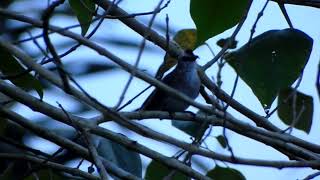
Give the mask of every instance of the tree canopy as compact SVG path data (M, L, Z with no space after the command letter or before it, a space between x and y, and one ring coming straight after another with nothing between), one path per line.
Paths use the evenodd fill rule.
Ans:
M320 143L312 138L318 136L320 84L319 37L309 32L308 25L320 35L315 17L304 17L307 24L297 24L298 18L291 12L313 11L320 16L320 1L304 0L267 0L263 1L243 0L224 1L220 0L192 0L184 2L165 0L145 1L99 0L66 0L43 1L6 0L0 2L0 152L0 180L23 179L27 180L40 179L95 179L171 179L175 180L194 179L236 180L251 179L256 172L244 170L244 167L283 169L304 172L291 178L298 179L312 179L320 176ZM197 70L201 83L200 96L194 100L183 93L169 86L161 80L185 54L185 50L191 50L199 56ZM152 88L160 90L179 100L190 104L190 108L184 112L153 111L135 110L140 107ZM264 16L273 17L273 25L265 24ZM174 20L180 18L188 22L185 26ZM286 23L277 27L280 18ZM276 159L268 154L277 154Z

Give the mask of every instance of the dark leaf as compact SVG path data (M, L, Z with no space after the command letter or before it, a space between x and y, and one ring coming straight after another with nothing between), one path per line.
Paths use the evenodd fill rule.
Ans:
M76 15L79 22L80 23L82 32L80 33L84 36L85 35L90 26L91 21L95 10L95 4L90 0L69 0L69 3L72 9Z
M84 74L88 74L100 72L104 71L108 71L113 70L118 68L119 67L111 64L101 64L95 63L91 63L87 65L86 66L86 70L82 73Z
M146 170L145 180L162 180L169 175L173 175L174 176L169 179L176 180L189 180L192 179L178 171L175 171L174 174L170 174L173 173L174 169L170 169L167 167L163 165L158 162L153 160L148 166Z
M201 128L201 124L195 122L183 121L176 120L172 120L172 125L177 128L191 136L195 137L199 136L199 131Z
M105 71L109 71L113 70L118 69L118 66L111 64L103 63L105 64L101 63L87 62L89 63L77 63L79 64L72 63L68 63L64 64L64 69L71 74L75 76L79 76L92 74L101 72ZM49 68L49 70L55 72L53 73L58 73L57 71L57 67L51 67L53 68Z
M305 131L307 133L309 133L311 128L313 115L313 98L298 91L295 92L293 88L289 88L280 91L278 99L278 103L279 107L278 111L278 115L283 122L289 126L294 125L295 128ZM282 102L287 102L283 105Z
M251 43L248 43L239 49L225 56L228 63L234 68L237 73L250 87L259 100L262 105L265 109L269 108L277 95L280 89L289 87L298 77L304 68L309 58L312 49L313 39L303 32L296 29L286 29L282 30L270 30L252 39Z
M207 173L207 176L215 180L243 180L247 179L242 175L242 173L235 169L229 168L219 167L221 166L216 165L216 167L212 170Z
M74 180L74 178L67 178L63 176L60 175L54 171L50 169L43 169L37 172L34 173L36 173L39 180ZM30 174L29 176L24 179L25 180L36 180L36 179L34 175L35 174Z
M109 140L105 139L101 139L99 142L97 149L99 155L112 162L116 165L122 169L131 173L139 177L142 177L142 164L140 156L138 153L131 151L120 145Z
M208 127L209 127L208 124L203 124L195 122L186 121L172 120L171 123L173 126L177 128L191 136L196 138L197 137L202 137ZM198 111L197 114L200 114L205 115L205 113L201 111Z
M36 171L32 173L30 173L30 168L38 168L38 166L32 167L32 163L22 160L18 161L12 161L12 162L7 168L4 172L4 173L0 175L0 179L3 180L12 180L16 179L31 180L38 180L36 179L43 180L72 180L75 178L67 178L55 172L50 169L41 169L40 171Z
M0 70L2 74L10 77L9 79L12 83L21 88L25 90L36 90L40 98L42 99L43 95L43 90L42 86L38 80L28 73L23 73L27 70L25 68L21 66L19 62L6 50L2 48L0 48L0 57L1 61L0 66Z
M211 37L215 36L236 25L240 19L245 9L248 2L245 0L231 0L227 1L217 0L191 0L190 10L192 18L197 28L197 46L202 44Z
M225 137L222 135L217 136L216 138L221 146L224 148L228 147L227 146L227 143Z

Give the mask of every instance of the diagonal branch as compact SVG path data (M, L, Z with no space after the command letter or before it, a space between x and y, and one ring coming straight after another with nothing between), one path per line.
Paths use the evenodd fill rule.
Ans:
M278 3L289 4L296 5L307 6L311 7L320 8L320 0L271 0Z
M43 161L44 160L35 156L24 154L6 153L0 153L0 159L6 159L23 160L35 163L36 164L40 164L46 167L50 168L67 173L72 175L76 177L82 177L89 180L99 180L100 178L80 170L73 168L67 167L67 166L52 162L47 162L46 164L42 164Z
M29 130L43 138L48 140L77 154L82 157L87 158L85 159L91 160L90 155L87 149L76 143L70 140L55 134L49 130L33 123L22 116L12 111L2 107L0 107L0 110L1 114L25 128ZM135 180L139 179L139 178L121 169L112 163L102 158L103 159L108 162L105 164L109 164L110 165L106 167L107 170L113 174L118 177L129 177L129 179ZM42 162L43 166L44 165L51 162L46 160L45 158Z
M200 177L205 179L207 178L203 176L198 174L193 170L189 167L183 164L178 160L166 157L157 152L150 149L136 142L131 140L124 136L115 133L109 130L91 124L78 118L76 119L72 116L67 117L63 111L46 103L40 101L36 98L29 95L21 90L1 81L0 79L0 88L2 92L18 100L19 99L22 103L27 104L31 108L69 125L73 124L85 128L90 129L90 133L91 132L95 134L106 138L116 142L132 150L145 155L151 158L161 162L168 166L178 170L190 176L200 178ZM180 147L189 151L195 154L201 155L210 158L214 159L233 163L260 166L264 166L281 168L288 167L307 167L320 168L319 160L313 161L272 161L260 160L248 159L237 157L232 157L199 148L196 146L185 143L181 143ZM72 118L72 124L70 124L69 118ZM175 143L169 142L173 144Z
M68 125L73 126L81 127L85 129L90 129L90 132L103 137L120 144L127 148L145 155L162 163L169 167L176 169L189 176L198 179L204 179L208 180L210 179L177 160L168 157L163 155L140 144L135 141L106 129L100 127L86 121L81 118L73 119L77 117L70 114L68 116L60 109L46 103L30 95L22 90L15 87L7 83L0 79L0 91L13 97L18 101L26 105L30 108L36 111L40 112L57 120ZM190 145L181 141L177 140L172 137L170 141L166 139L161 137L167 135L160 134L158 139L160 138L160 141L168 142L169 143L178 145L182 148L193 151L198 154L203 154L208 151L206 151ZM89 157L89 153L85 153L85 157ZM147 131L144 135L148 135L151 133ZM73 120L70 123L70 117Z

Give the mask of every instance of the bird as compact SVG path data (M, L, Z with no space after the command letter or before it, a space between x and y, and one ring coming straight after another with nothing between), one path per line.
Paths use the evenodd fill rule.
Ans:
M184 51L184 54L178 58L178 62L174 70L164 77L161 81L165 84L181 92L194 100L199 94L201 83L200 79L197 73L197 66L196 59L199 57L193 53L193 51L188 49ZM186 102L180 100L160 89L156 88L149 96L142 105L139 110L155 110L173 112L182 112L186 110L190 104Z

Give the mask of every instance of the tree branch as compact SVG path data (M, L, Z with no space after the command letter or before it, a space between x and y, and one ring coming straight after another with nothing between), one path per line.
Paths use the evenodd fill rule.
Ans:
M29 130L43 138L48 140L77 154L82 157L87 158L90 162L91 158L90 155L87 149L86 149L80 145L70 140L57 135L49 130L33 123L28 120L20 115L5 108L1 107L0 108L0 112L7 118L8 118L16 123ZM139 179L139 178L119 168L111 162L108 161L101 157L99 157L105 160L110 166L106 167L108 171L118 177L126 177L130 179L135 180ZM49 162L46 159L42 161L43 166Z
M271 0L278 3L290 4L293 5L307 6L311 7L320 8L320 1L318 0Z
M73 168L68 167L57 163L51 162L50 161L44 164L41 163L45 160L37 157L25 154L4 153L0 153L0 159L6 159L23 160L33 162L33 163L40 164L46 167L51 168L58 171L64 172L70 174L74 176L78 176L82 177L86 179L95 180L99 180L100 178L80 170Z

